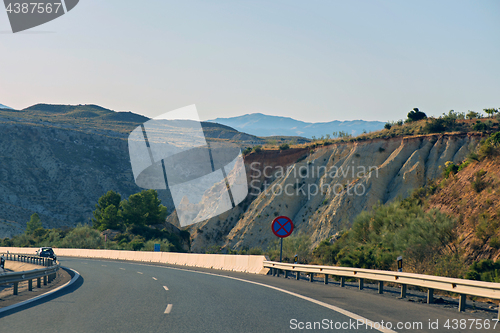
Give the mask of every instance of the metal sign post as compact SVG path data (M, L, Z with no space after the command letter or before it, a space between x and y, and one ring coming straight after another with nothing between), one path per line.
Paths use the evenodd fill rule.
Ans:
M280 238L280 257L279 262L282 262L282 252L283 238Z

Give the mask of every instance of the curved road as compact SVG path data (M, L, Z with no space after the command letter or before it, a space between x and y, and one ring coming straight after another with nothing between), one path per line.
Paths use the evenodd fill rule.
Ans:
M274 332L311 331L306 323L321 322L323 329L318 331L353 332L379 332L380 330L357 326L356 314L377 322L422 321L421 329L392 329L398 332L443 332L442 325L447 318L473 318L466 315L433 308L425 305L393 300L386 300L383 296L322 285L241 273L227 273L228 277L168 267L126 262L61 258L62 265L77 270L82 276L74 285L47 298L8 312L0 314L0 329L5 332L188 332ZM428 319L440 320L441 329L435 330L428 329ZM447 330L455 332L470 332L475 330ZM301 298L291 292L307 296Z

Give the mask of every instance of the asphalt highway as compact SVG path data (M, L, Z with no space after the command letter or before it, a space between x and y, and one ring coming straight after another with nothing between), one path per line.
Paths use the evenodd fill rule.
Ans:
M444 326L446 319L469 320L475 317L436 308L422 304L415 304L359 291L288 279L239 273L225 273L207 270L192 271L169 267L126 262L61 258L61 265L77 270L81 276L73 285L44 299L4 313L0 313L0 332L203 332L308 332L312 331L335 332L380 332L391 321L392 331L401 332L491 332L500 330L487 329L468 326L464 329L460 329L460 321L455 330L451 321L448 330ZM440 324L437 329L429 328L429 322ZM403 324L399 330L396 326L398 322Z

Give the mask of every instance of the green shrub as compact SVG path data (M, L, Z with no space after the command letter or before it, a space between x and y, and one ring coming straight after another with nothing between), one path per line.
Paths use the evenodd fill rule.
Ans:
M98 231L94 229L87 225L79 225L73 229L63 238L59 247L66 248L96 249L103 248L104 240Z
M487 183L482 179L482 177L486 172L482 170L480 170L474 174L474 179L471 183L473 189L478 193L479 193L486 188Z
M447 161L445 164L445 169L444 167L443 174L444 178L448 178L450 174L455 174L458 172L459 168L459 166L450 161Z
M458 168L458 172L465 168L466 167L471 163L470 160L465 160L467 161L462 162Z
M163 252L171 252L175 251L175 246L166 239L153 239L155 240L150 240L145 242L143 248L142 246L141 251L154 251L154 245L156 244L160 244L160 251Z
M446 130L445 121L441 118L430 118L429 120L424 127L424 131L427 133L440 133L445 131Z
M491 282L500 282L500 261L493 262L492 260L488 259L483 259L478 262L474 262L469 268L469 270L466 275L466 279L482 281Z
M310 237L303 234L297 235L292 235L283 240L283 262L288 262L292 263L293 259L296 254L299 256L299 263L306 263L310 262L311 258L311 254L310 249L311 244ZM272 260L279 260L280 248L280 240L274 240L269 246L266 253L270 258Z
M260 145L255 146L253 147L253 151L256 153L258 153L262 151L262 146Z
M387 122L384 126L384 129L390 130L392 127L391 123Z
M279 150L284 151L282 150L286 150L290 148L289 145L290 144L284 143L279 146Z
M487 131L489 128L487 124L479 120L477 120L473 127L472 127L474 131L483 132Z
M498 237L492 237L489 242L489 246L491 246L491 247L496 249L500 249L500 241Z
M467 114L466 113L466 118L469 119L476 119L481 118L481 114L477 112L471 111L469 110Z
M427 118L426 114L423 112L419 111L419 109L417 108L415 108L407 114L408 119L406 120L409 122L411 122L421 120Z
M444 254L447 245L457 237L454 232L455 220L436 210L424 211L422 207L410 201L397 201L389 204L375 206L371 211L364 211L355 218L352 228L332 244L325 242L321 243L313 252L315 259L321 263L338 264L342 266L357 267L376 269L395 269L395 261L398 255L403 255L409 268L418 272L426 272L428 267L435 267L435 258Z

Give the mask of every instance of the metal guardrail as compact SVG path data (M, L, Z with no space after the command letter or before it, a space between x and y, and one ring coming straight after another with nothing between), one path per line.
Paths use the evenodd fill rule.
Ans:
M15 253L5 253L3 254L2 254L6 259L7 260L24 262L37 265L48 266L53 266L56 261L54 259L46 257L42 257L34 255L21 254Z
M41 288L42 279L43 277L43 285L50 283L55 279L57 271L59 270L60 266L56 261L50 258L44 258L36 256L32 256L23 254L18 254L8 253L3 255L7 260L24 262L43 266L43 268L28 271L12 272L5 272L0 274L0 285L14 283L13 294L18 295L18 286L19 282L28 281L28 290L32 292L33 286L33 280L37 279L37 288Z
M365 279L378 281L378 291L381 295L383 291L384 282L396 283L401 285L401 298L406 298L407 285L409 285L427 288L427 303L433 303L433 294L434 290L440 290L460 294L459 301L458 311L464 311L466 303L466 295L478 296L487 298L500 299L500 283L495 283L454 278L442 277L421 274L354 268L330 266L291 264L268 261L264 261L264 267L271 268L271 275L280 275L280 271L283 271L285 278L288 277L289 272L295 272L295 276L298 281L300 277L300 273L308 273L310 282L314 282L314 274L324 274L324 283L328 285L328 275L340 277L340 286L345 287L345 278L354 278L358 279L359 289L363 289ZM500 305L499 307L498 318L500 320Z

